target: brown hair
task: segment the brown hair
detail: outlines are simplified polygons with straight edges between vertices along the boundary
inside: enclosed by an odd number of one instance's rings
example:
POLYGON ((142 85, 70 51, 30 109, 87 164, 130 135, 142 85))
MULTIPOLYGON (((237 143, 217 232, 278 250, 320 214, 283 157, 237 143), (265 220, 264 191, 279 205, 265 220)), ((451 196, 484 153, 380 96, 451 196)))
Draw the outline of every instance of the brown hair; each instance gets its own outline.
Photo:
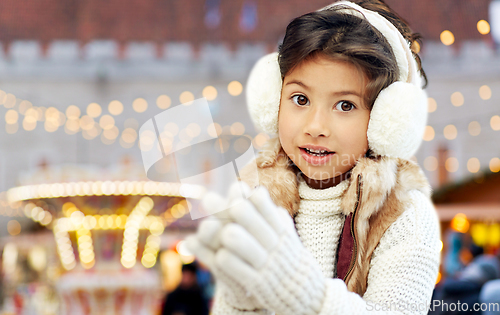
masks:
MULTIPOLYGON (((352 10, 352 8, 339 5, 327 10, 312 12, 295 18, 287 27, 283 42, 280 46, 278 61, 283 79, 296 66, 302 61, 311 58, 320 53, 332 58, 347 61, 362 69, 368 78, 369 82, 367 86, 365 101, 371 109, 376 98, 382 90, 397 80, 399 74, 396 59, 390 45, 382 34, 365 19, 340 11, 347 9, 352 10)), ((420 35, 412 33, 407 23, 401 18, 381 0, 363 0, 359 1, 352 1, 369 10, 377 12, 392 23, 410 43, 420 39, 420 35)), ((420 58, 414 53, 419 69, 427 85, 427 79, 421 65, 420 58)))

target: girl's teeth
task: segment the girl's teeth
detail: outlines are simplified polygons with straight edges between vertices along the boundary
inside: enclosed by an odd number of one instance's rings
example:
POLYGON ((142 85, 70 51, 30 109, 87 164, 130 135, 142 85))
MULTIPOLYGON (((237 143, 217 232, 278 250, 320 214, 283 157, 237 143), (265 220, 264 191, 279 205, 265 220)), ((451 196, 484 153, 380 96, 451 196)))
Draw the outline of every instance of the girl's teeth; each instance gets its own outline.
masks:
POLYGON ((318 156, 324 156, 328 154, 328 153, 324 151, 320 151, 318 152, 312 151, 308 149, 305 150, 311 155, 318 156), (323 153, 318 153, 321 152, 323 153))

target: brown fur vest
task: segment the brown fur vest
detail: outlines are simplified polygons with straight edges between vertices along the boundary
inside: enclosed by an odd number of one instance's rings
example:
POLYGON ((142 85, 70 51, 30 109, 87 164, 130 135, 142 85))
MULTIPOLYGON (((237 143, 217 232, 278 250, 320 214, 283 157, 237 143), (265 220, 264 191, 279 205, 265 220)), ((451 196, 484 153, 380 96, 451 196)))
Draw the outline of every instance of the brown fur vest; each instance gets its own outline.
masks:
MULTIPOLYGON (((396 220, 407 207, 408 201, 408 191, 417 189, 429 198, 431 191, 430 186, 418 165, 411 161, 385 157, 361 158, 351 172, 350 183, 342 198, 341 207, 343 213, 347 216, 338 250, 339 259, 345 261, 348 254, 348 270, 341 270, 337 269, 337 273, 341 273, 349 291, 357 293, 363 296, 366 290, 370 261, 373 252, 387 228, 396 220)), ((298 191, 297 170, 282 149, 278 137, 270 140, 256 158, 258 179, 252 176, 254 168, 252 163, 248 164, 240 173, 240 180, 245 181, 251 188, 261 184, 268 189, 272 198, 277 205, 286 209, 293 218, 298 212, 300 200, 298 191)))

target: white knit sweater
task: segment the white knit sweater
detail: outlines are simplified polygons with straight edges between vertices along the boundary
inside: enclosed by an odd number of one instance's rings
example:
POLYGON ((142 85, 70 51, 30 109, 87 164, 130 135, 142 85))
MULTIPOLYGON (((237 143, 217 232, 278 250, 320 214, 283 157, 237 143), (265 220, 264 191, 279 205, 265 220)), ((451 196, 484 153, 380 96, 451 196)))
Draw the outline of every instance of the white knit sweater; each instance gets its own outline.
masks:
MULTIPOLYGON (((410 203, 408 209, 390 226, 381 239, 372 256, 368 278, 367 289, 363 297, 348 291, 344 282, 340 279, 333 278, 336 274, 335 255, 340 234, 342 230, 345 217, 340 211, 340 199, 349 184, 345 181, 334 187, 322 190, 311 189, 302 178, 299 182, 299 193, 301 201, 295 221, 297 231, 304 245, 313 255, 320 264, 326 283, 326 289, 323 306, 320 315, 355 314, 372 314, 376 311, 380 314, 427 314, 439 267, 440 257, 439 246, 439 221, 433 206, 428 198, 416 189, 410 192, 410 203)), ((226 303, 223 295, 216 293, 212 314, 274 314, 266 309, 255 312, 244 312, 236 310, 226 303)))

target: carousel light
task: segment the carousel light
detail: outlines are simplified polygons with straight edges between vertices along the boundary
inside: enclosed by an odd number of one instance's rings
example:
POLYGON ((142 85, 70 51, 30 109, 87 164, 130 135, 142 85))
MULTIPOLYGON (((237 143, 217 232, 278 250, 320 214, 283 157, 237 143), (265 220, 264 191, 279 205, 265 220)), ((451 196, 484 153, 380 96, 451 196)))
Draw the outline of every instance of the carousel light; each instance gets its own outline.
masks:
POLYGON ((45 215, 46 211, 43 211, 43 210, 39 212, 35 219, 35 221, 41 222, 45 217, 45 215))
POLYGON ((21 227, 20 223, 16 220, 10 220, 7 224, 7 229, 8 233, 12 236, 18 235, 21 231, 21 227))
POLYGON ((13 243, 8 243, 4 246, 2 256, 2 267, 5 274, 11 274, 16 271, 15 270, 17 266, 18 255, 18 251, 17 246, 13 243))
POLYGON ((108 216, 107 221, 107 225, 108 225, 110 229, 116 229, 117 227, 116 221, 117 215, 115 214, 111 214, 113 215, 108 216))
POLYGON ((93 228, 91 229, 100 229, 100 227, 99 220, 101 216, 99 215, 89 215, 88 224, 89 228, 93 223, 93 228))
POLYGON ((149 229, 151 234, 154 235, 161 235, 163 233, 164 229, 164 225, 158 222, 154 222, 150 225, 149 229))
POLYGON ((83 194, 86 195, 90 195, 92 190, 92 183, 90 182, 85 182, 83 185, 83 194))
POLYGON ((40 207, 34 207, 31 212, 31 217, 34 221, 38 221, 38 217, 39 213, 43 212, 44 210, 40 207))
POLYGON ((127 248, 137 248, 139 233, 139 228, 140 224, 144 219, 149 211, 153 208, 154 204, 153 200, 149 197, 142 197, 132 211, 126 222, 124 232, 122 249, 121 260, 122 265, 126 268, 132 268, 135 264, 137 254, 135 250, 132 254, 127 248))
POLYGON ((57 250, 59 254, 60 259, 63 266, 66 270, 71 270, 76 266, 76 262, 68 232, 62 229, 62 225, 60 223, 62 219, 70 220, 66 218, 62 218, 57 221, 53 231, 56 239, 57 246, 57 250))
POLYGON ((103 182, 99 181, 94 182, 89 181, 85 182, 76 182, 48 184, 32 185, 16 187, 12 188, 7 191, 7 200, 11 203, 43 198, 55 198, 79 196, 104 195, 147 195, 176 196, 188 198, 199 199, 203 196, 205 189, 201 186, 187 184, 167 183, 162 183, 150 181, 112 181, 103 182))
POLYGON ((71 223, 72 223, 74 227, 80 227, 83 223, 84 217, 85 217, 84 213, 78 210, 77 210, 72 213, 71 213, 70 217, 71 223))
POLYGON ((128 216, 124 214, 122 214, 118 216, 117 221, 117 225, 120 229, 124 229, 125 227, 126 221, 127 223, 128 216), (119 220, 121 221, 118 221, 119 220))
POLYGON ((45 214, 43 218, 43 219, 40 220, 40 223, 44 226, 46 226, 52 222, 52 214, 50 212, 46 211, 43 213, 45 214))
POLYGON ((24 212, 26 216, 26 217, 31 218, 31 214, 34 207, 35 209, 36 205, 34 203, 30 202, 26 204, 24 208, 24 212))
POLYGON ((157 255, 160 247, 160 238, 155 235, 151 235, 147 238, 145 248, 141 262, 142 263, 144 267, 149 268, 153 267, 155 264, 157 259, 157 255))
POLYGON ((152 254, 149 253, 144 255, 143 256, 141 260, 142 265, 147 268, 150 268, 154 266, 156 262, 156 256, 152 254))
POLYGON ((99 196, 103 194, 102 189, 102 183, 99 181, 92 183, 92 193, 97 196, 99 196))
POLYGON ((101 229, 105 230, 109 229, 108 222, 108 215, 103 215, 99 218, 98 223, 101 229))
POLYGON ((83 267, 87 269, 91 268, 94 264, 94 258, 95 258, 90 229, 81 228, 76 231, 78 247, 79 256, 80 258, 80 262, 83 267))
POLYGON ((64 190, 68 196, 75 196, 75 184, 73 183, 64 183, 64 190))

